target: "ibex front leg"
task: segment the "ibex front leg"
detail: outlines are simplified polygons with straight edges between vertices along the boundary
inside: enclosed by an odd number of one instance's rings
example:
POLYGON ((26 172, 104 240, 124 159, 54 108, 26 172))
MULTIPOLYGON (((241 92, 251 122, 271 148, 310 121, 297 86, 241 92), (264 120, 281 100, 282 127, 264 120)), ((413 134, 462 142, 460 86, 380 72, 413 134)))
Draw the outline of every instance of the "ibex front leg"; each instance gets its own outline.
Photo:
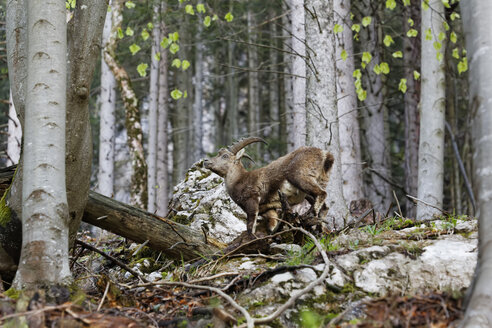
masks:
POLYGON ((247 215, 247 230, 249 234, 255 235, 256 231, 256 226, 258 217, 259 207, 259 200, 257 199, 250 199, 246 204, 245 208, 244 209, 247 215))

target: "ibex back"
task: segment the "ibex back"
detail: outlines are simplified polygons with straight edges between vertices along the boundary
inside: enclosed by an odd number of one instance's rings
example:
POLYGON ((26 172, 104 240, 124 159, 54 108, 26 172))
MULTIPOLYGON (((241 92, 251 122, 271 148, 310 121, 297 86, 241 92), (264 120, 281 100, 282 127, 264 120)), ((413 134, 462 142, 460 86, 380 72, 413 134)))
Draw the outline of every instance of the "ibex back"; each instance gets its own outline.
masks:
POLYGON ((272 162, 264 167, 250 171, 246 170, 240 161, 244 154, 244 147, 255 142, 265 142, 260 138, 251 137, 239 141, 226 149, 222 148, 216 156, 204 162, 204 167, 223 177, 225 181, 226 188, 230 196, 247 214, 247 229, 249 233, 255 233, 257 219, 259 215, 268 220, 268 228, 272 233, 278 226, 278 220, 277 209, 281 208, 278 192, 281 191, 287 198, 290 205, 300 204, 306 198, 311 204, 311 209, 317 217, 327 197, 326 188, 329 177, 329 173, 334 161, 333 154, 315 147, 302 147, 272 162))

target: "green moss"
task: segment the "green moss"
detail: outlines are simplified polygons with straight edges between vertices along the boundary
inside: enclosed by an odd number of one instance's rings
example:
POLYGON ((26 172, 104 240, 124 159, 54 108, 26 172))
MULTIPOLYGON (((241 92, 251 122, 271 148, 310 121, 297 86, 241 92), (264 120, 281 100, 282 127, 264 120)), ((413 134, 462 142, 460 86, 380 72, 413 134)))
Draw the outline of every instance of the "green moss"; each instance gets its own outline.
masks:
POLYGON ((190 223, 191 221, 189 216, 181 214, 178 214, 174 216, 170 219, 178 223, 186 225, 190 223))
POLYGON ((5 291, 4 295, 5 295, 10 298, 15 300, 19 299, 19 298, 21 294, 21 290, 14 289, 12 286, 11 288, 6 291, 5 291))
POLYGON ((17 167, 13 175, 12 181, 10 185, 5 191, 0 200, 0 226, 6 227, 5 226, 10 222, 11 216, 11 212, 10 208, 6 205, 6 198, 10 190, 16 174, 17 172, 17 167))

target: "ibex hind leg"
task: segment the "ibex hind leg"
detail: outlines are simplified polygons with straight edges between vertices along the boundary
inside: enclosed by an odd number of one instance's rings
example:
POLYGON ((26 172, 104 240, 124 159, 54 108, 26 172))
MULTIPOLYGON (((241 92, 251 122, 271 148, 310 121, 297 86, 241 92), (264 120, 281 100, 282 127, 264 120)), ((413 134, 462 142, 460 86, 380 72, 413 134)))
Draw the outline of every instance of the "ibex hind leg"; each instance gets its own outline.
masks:
POLYGON ((277 232, 280 227, 281 223, 278 219, 278 215, 276 210, 274 209, 270 209, 261 216, 266 220, 267 220, 267 228, 270 233, 274 233, 277 232))
POLYGON ((316 179, 312 177, 308 178, 304 177, 299 178, 289 179, 289 182, 293 184, 296 187, 301 190, 308 195, 312 197, 312 200, 308 199, 312 206, 312 210, 314 211, 314 215, 318 216, 321 209, 325 201, 327 194, 325 190, 321 187, 316 179))

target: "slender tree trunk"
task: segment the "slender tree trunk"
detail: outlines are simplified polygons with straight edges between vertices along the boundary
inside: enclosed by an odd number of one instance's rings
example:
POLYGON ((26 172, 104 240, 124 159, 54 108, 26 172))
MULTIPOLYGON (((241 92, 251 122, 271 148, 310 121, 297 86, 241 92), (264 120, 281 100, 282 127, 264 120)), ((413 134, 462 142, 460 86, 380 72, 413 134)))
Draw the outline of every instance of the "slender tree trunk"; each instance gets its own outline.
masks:
POLYGON ((12 93, 10 92, 9 110, 8 117, 8 131, 7 154, 7 167, 18 163, 20 158, 21 150, 22 134, 22 130, 19 119, 18 119, 13 102, 12 93))
POLYGON ((381 40, 378 39, 378 29, 376 26, 378 13, 374 13, 371 0, 363 0, 363 15, 368 16, 372 16, 372 21, 367 27, 362 29, 360 34, 361 42, 365 51, 369 52, 372 56, 372 61, 366 66, 366 72, 363 76, 364 83, 367 90, 367 97, 364 102, 366 112, 364 115, 364 134, 371 171, 369 171, 367 188, 365 193, 379 212, 385 213, 392 199, 391 188, 386 179, 390 176, 389 163, 389 147, 387 141, 387 130, 385 126, 386 107, 384 104, 384 86, 381 75, 377 75, 373 70, 374 66, 380 62, 380 57, 379 48, 381 40))
MULTIPOLYGON (((108 197, 112 197, 114 192, 114 158, 115 136, 115 119, 116 97, 116 82, 113 74, 104 60, 101 60, 101 84, 100 103, 101 101, 100 114, 99 167, 98 180, 98 191, 102 194, 108 197)), ((107 12, 104 26, 102 43, 103 47, 102 54, 102 59, 106 50, 112 27, 112 16, 111 11, 107 12)))
MULTIPOLYGON (((420 72, 420 67, 421 41, 420 37, 404 37, 403 42, 404 75, 407 82, 407 90, 404 96, 405 110, 405 156, 404 160, 405 180, 405 189, 411 196, 417 196, 418 178, 418 156, 419 134, 419 113, 420 91, 420 80, 414 79, 414 71, 420 72)), ((420 0, 412 0, 411 5, 405 7, 404 32, 412 28, 420 32, 420 0), (409 22, 410 18, 413 22, 413 27, 409 22)), ((416 214, 416 208, 412 200, 406 199, 406 216, 414 218, 416 214)))
POLYGON ((193 111, 193 145, 194 153, 192 162, 195 162, 202 158, 204 154, 202 142, 203 138, 203 110, 202 106, 203 90, 203 44, 201 41, 203 29, 203 25, 198 23, 196 38, 195 70, 195 83, 193 111))
POLYGON ((158 81, 159 75, 159 62, 157 53, 159 53, 160 47, 160 34, 159 21, 160 1, 155 1, 153 5, 153 23, 154 27, 152 31, 151 63, 150 74, 149 107, 149 126, 147 170, 148 184, 148 198, 147 209, 150 213, 154 213, 156 209, 156 204, 157 164, 157 144, 158 122, 157 118, 159 89, 158 81))
POLYGON ((133 171, 131 181, 131 204, 143 208, 147 207, 147 169, 142 142, 143 138, 139 112, 138 99, 131 85, 131 81, 125 69, 117 62, 115 58, 117 35, 118 28, 121 28, 122 20, 122 4, 121 0, 114 0, 112 7, 112 28, 111 35, 108 41, 107 50, 104 54, 104 59, 113 73, 118 84, 122 97, 126 113, 125 124, 127 131, 127 140, 130 151, 133 171))
MULTIPOLYGON (((157 215, 162 216, 167 215, 169 181, 168 174, 168 114, 169 108, 168 97, 169 93, 168 82, 168 62, 167 51, 163 51, 159 47, 161 55, 159 65, 159 88, 158 111, 157 160, 157 179, 156 202, 157 215)), ((160 30, 161 35, 166 35, 167 31, 163 13, 165 13, 167 8, 166 1, 163 1, 161 5, 160 30)))
POLYGON ((224 142, 228 145, 232 141, 238 137, 238 111, 237 88, 237 83, 236 72, 233 67, 235 64, 235 51, 234 53, 235 46, 232 41, 227 41, 227 52, 228 68, 227 72, 226 97, 226 111, 227 127, 227 131, 224 142))
POLYGON ((66 115, 67 43, 65 0, 59 0, 54 2, 29 1, 27 9, 27 37, 29 41, 27 51, 27 92, 25 112, 24 159, 22 206, 22 224, 23 228, 21 260, 14 282, 15 288, 32 290, 42 287, 68 284, 71 277, 68 260, 69 238, 68 211, 65 170, 65 119, 66 115))
POLYGON ((461 327, 490 327, 492 323, 492 286, 490 282, 492 275, 492 200, 490 196, 492 192, 492 151, 492 95, 492 63, 490 59, 490 50, 492 46, 492 35, 490 31, 490 18, 492 14, 492 3, 478 0, 470 0, 460 4, 463 16, 467 54, 470 61, 469 79, 470 83, 470 111, 474 114, 472 130, 474 147, 473 160, 475 182, 474 186, 478 201, 479 235, 479 251, 478 262, 475 272, 475 276, 468 294, 471 295, 461 327))
MULTIPOLYGON (((293 99, 293 85, 291 73, 292 73, 292 55, 288 53, 292 52, 292 43, 291 32, 292 28, 291 19, 291 14, 287 14, 282 17, 282 47, 284 51, 282 54, 283 62, 283 66, 282 85, 280 97, 280 124, 281 154, 284 154, 292 148, 290 140, 292 123, 293 99)), ((290 11, 290 0, 282 1, 282 8, 284 12, 290 11)))
POLYGON ((340 154, 339 132, 337 106, 335 54, 335 39, 333 33, 334 19, 333 0, 307 0, 306 5, 307 16, 306 23, 306 41, 309 52, 309 61, 311 65, 307 72, 307 144, 328 150, 334 155, 335 159, 327 188, 329 213, 328 218, 333 221, 334 227, 338 228, 344 226, 349 215, 348 208, 343 197, 340 154))
POLYGON ((357 98, 352 76, 354 69, 354 55, 351 26, 350 21, 350 0, 335 1, 335 22, 343 27, 343 32, 335 35, 336 43, 337 89, 338 110, 340 141, 340 148, 341 166, 343 182, 343 195, 347 202, 355 201, 364 197, 362 175, 360 141, 357 104, 357 98), (347 57, 344 61, 341 57, 342 51, 345 50, 347 57))
POLYGON ((292 50, 295 54, 293 56, 292 69, 293 79, 292 83, 293 93, 293 109, 291 115, 292 128, 289 131, 289 151, 293 150, 305 145, 306 137, 306 50, 305 41, 306 37, 304 5, 304 0, 290 0, 292 12, 291 16, 292 22, 292 50))
POLYGON ((421 31, 422 43, 422 61, 421 78, 422 82, 421 103, 422 108, 421 113, 419 152, 418 185, 418 198, 435 206, 431 207, 420 201, 417 205, 417 220, 423 220, 441 213, 435 207, 442 208, 443 193, 444 145, 445 96, 444 45, 437 51, 434 45, 438 35, 445 32, 443 25, 444 7, 440 0, 433 0, 428 3, 432 9, 422 10, 422 27, 421 31), (426 32, 429 28, 433 36, 432 40, 426 40, 426 32), (442 55, 439 61, 436 55, 442 55))
MULTIPOLYGON (((260 92, 258 84, 259 84, 259 75, 257 71, 258 63, 258 52, 256 46, 252 45, 256 43, 257 38, 255 26, 256 24, 254 14, 249 8, 247 13, 248 35, 248 41, 250 44, 247 49, 248 57, 248 110, 247 123, 249 136, 260 136, 259 125, 259 110, 260 92)), ((254 152, 255 156, 259 156, 259 143, 250 146, 250 150, 254 152)))
MULTIPOLYGON (((269 109, 268 113, 269 127, 266 137, 276 141, 276 145, 280 142, 279 125, 279 77, 279 73, 273 73, 269 75, 270 80, 269 85, 269 109)), ((274 71, 278 71, 278 50, 274 49, 270 49, 269 54, 270 70, 274 71)), ((275 21, 270 24, 270 37, 272 46, 278 47, 277 22, 275 21)), ((276 159, 280 154, 279 147, 275 147, 273 155, 276 159)), ((271 13, 273 17, 277 14, 277 10, 272 10, 271 13)))

